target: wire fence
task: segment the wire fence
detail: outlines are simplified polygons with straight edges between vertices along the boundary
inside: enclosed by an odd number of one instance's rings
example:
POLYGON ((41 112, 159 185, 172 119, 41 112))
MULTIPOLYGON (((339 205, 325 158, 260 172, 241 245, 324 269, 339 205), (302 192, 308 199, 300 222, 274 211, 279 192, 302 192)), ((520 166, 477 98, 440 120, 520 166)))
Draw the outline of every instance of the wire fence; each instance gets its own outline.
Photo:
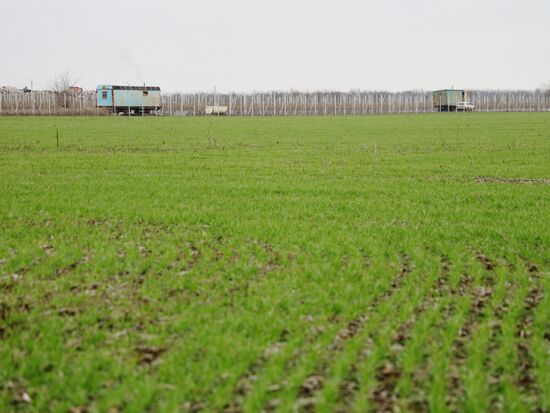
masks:
MULTIPOLYGON (((389 92, 385 91, 351 91, 347 92, 327 91, 300 92, 295 91, 274 91, 270 92, 238 93, 234 92, 224 93, 207 92, 195 93, 164 93, 161 98, 162 107, 156 114, 168 116, 205 116, 207 106, 228 106, 227 114, 233 116, 321 116, 387 114, 404 113, 425 113, 437 111, 433 104, 432 92, 422 91, 389 92)), ((110 109, 96 107, 97 95, 95 91, 76 93, 41 91, 0 90, 0 115, 111 115, 110 109)), ((550 90, 476 90, 467 92, 468 99, 480 112, 521 112, 550 111, 550 90)))

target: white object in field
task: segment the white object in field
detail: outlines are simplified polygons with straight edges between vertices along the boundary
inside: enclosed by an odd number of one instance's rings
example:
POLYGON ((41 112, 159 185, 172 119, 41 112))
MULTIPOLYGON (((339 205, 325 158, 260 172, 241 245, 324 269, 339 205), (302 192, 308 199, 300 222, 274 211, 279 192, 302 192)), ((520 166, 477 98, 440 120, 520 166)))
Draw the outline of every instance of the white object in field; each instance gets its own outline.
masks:
POLYGON ((228 112, 228 106, 206 106, 205 111, 206 115, 226 115, 228 112))
POLYGON ((460 111, 474 111, 475 109, 475 105, 473 105, 469 102, 458 102, 457 106, 457 110, 460 111))

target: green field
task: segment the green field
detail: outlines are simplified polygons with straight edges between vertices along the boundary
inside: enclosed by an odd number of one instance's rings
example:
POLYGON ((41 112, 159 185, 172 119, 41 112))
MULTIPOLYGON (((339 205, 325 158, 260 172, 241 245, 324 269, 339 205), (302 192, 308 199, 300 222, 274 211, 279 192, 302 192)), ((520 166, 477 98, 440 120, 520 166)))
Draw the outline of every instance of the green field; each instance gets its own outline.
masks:
POLYGON ((78 118, 0 117, 0 412, 274 412, 424 412, 547 412, 550 408, 550 239, 550 114, 482 114, 476 113, 318 118, 78 118))

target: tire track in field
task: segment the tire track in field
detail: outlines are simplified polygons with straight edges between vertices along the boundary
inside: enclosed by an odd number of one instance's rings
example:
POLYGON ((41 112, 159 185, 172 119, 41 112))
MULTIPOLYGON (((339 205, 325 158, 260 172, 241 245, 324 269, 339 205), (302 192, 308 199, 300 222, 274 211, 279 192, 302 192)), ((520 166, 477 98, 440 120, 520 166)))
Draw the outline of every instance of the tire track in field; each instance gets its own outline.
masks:
POLYGON ((402 261, 400 270, 391 283, 390 288, 376 296, 372 302, 367 307, 363 313, 349 322, 336 336, 327 349, 327 354, 323 361, 318 365, 313 374, 309 375, 300 387, 298 397, 295 404, 300 412, 313 412, 315 408, 317 396, 324 386, 325 376, 330 365, 335 356, 343 349, 346 342, 356 336, 361 330, 368 319, 370 314, 379 306, 381 302, 389 300, 402 285, 404 279, 411 271, 411 265, 409 255, 404 255, 402 261))
MULTIPOLYGON (((377 367, 375 372, 376 382, 369 394, 369 400, 372 404, 372 411, 379 412, 395 411, 398 407, 396 403, 398 399, 396 393, 396 386, 403 373, 399 361, 399 356, 410 339, 415 325, 424 312, 430 308, 438 298, 442 296, 448 288, 448 276, 451 264, 446 257, 442 257, 440 273, 421 302, 413 309, 411 317, 398 327, 390 343, 389 356, 377 367)), ((357 378, 358 370, 358 365, 362 364, 369 355, 374 341, 371 336, 356 362, 351 366, 348 379, 341 383, 339 397, 340 401, 337 408, 337 412, 345 413, 351 409, 356 393, 359 389, 359 382, 357 378)))
MULTIPOLYGON (((389 360, 379 367, 377 373, 377 377, 378 381, 370 396, 371 401, 374 405, 372 410, 378 412, 394 411, 399 408, 396 404, 398 398, 395 392, 397 384, 403 373, 397 358, 411 337, 411 331, 414 327, 419 317, 427 310, 432 307, 437 300, 448 292, 449 288, 449 275, 451 268, 451 264, 447 257, 443 256, 440 264, 441 266, 439 275, 431 287, 427 297, 417 307, 414 312, 414 318, 400 326, 398 330, 398 334, 393 338, 390 349, 391 351, 389 360), (387 368, 391 366, 396 366, 392 369, 387 368), (387 374, 389 369, 389 377, 387 374)), ((414 407, 416 411, 426 411, 428 406, 419 400, 414 407)))
MULTIPOLYGON (((491 331, 489 341, 487 345, 487 352, 489 355, 498 347, 498 340, 502 333, 501 324, 502 316, 508 312, 513 295, 515 292, 515 286, 506 281, 506 288, 502 303, 493 309, 491 320, 489 326, 491 331)), ((430 406, 425 398, 426 390, 430 382, 429 378, 432 374, 424 375, 419 375, 414 373, 412 383, 413 387, 411 393, 417 395, 414 401, 406 405, 407 411, 418 412, 428 411, 430 406), (418 397, 418 395, 423 395, 424 399, 418 397)), ((471 292, 471 277, 464 275, 460 282, 458 290, 452 288, 448 288, 449 298, 453 299, 460 295, 464 295, 471 292)), ((444 328, 448 323, 450 317, 454 310, 454 303, 452 300, 450 304, 442 313, 443 315, 437 323, 438 328, 444 328)), ((477 258, 487 270, 493 270, 496 266, 485 256, 478 256, 477 258)), ((496 376, 489 376, 489 385, 494 386, 500 384, 500 377, 496 376)), ((499 411, 498 407, 497 400, 493 398, 490 411, 499 411)), ((485 361, 487 369, 491 368, 489 356, 485 361)), ((419 371, 425 371, 429 369, 424 362, 419 371)), ((494 283, 493 279, 490 275, 487 279, 489 283, 494 283)), ((462 333, 471 328, 471 326, 463 327, 462 333)), ((454 396, 463 395, 460 390, 454 396)), ((477 294, 481 294, 481 290, 477 290, 477 294)), ((461 351, 463 351, 462 345, 460 343, 461 351)), ((485 295, 489 292, 485 290, 485 295)), ((455 371, 456 378, 458 376, 455 371)))
POLYGON ((534 313, 537 307, 544 297, 544 293, 538 279, 540 276, 537 267, 532 265, 528 267, 530 274, 529 279, 532 284, 524 300, 523 312, 518 321, 516 328, 517 343, 516 343, 518 366, 517 364, 518 376, 516 384, 531 406, 536 411, 544 411, 540 397, 534 366, 534 359, 531 350, 531 340, 533 333, 534 313))
MULTIPOLYGON (((456 297, 467 293, 471 286, 472 278, 467 274, 462 274, 456 287, 450 285, 449 276, 452 264, 446 257, 442 257, 442 272, 437 281, 437 286, 433 300, 435 302, 442 299, 448 299, 449 301, 444 307, 438 310, 439 314, 438 318, 434 320, 434 325, 430 326, 430 329, 443 329, 447 326, 449 318, 456 310, 456 297)), ((409 394, 414 395, 414 399, 409 398, 402 401, 406 411, 415 412, 422 412, 429 411, 430 407, 425 388, 426 384, 429 380, 431 375, 429 362, 430 360, 430 350, 424 349, 427 350, 423 355, 423 360, 417 366, 413 372, 407 372, 411 377, 411 387, 409 394)))
POLYGON ((493 288, 495 284, 494 273, 495 265, 492 260, 482 253, 477 253, 476 258, 489 274, 484 279, 484 284, 471 290, 471 284, 472 280, 469 276, 468 287, 469 292, 472 296, 470 311, 465 322, 460 328, 458 332, 458 337, 453 343, 450 358, 451 359, 449 376, 448 391, 446 399, 450 412, 460 412, 460 403, 465 395, 465 393, 460 376, 460 371, 466 362, 468 357, 468 353, 466 347, 472 336, 479 325, 482 321, 486 306, 491 299, 493 294, 493 288))
MULTIPOLYGON (((369 314, 366 312, 352 320, 343 328, 339 332, 328 347, 328 353, 336 353, 343 349, 343 343, 356 335, 367 319, 365 314, 369 314)), ((402 280, 410 271, 409 257, 404 254, 400 271, 394 278, 391 283, 389 288, 377 295, 369 305, 367 309, 371 310, 377 306, 385 299, 389 299, 400 286, 402 280)), ((315 389, 320 390, 324 382, 324 376, 312 373, 306 380, 304 384, 307 389, 315 389)), ((296 349, 285 363, 285 367, 287 371, 296 367, 299 359, 307 350, 303 349, 296 349)), ((322 327, 313 327, 306 339, 307 343, 313 344, 322 336, 325 329, 322 327)), ((271 397, 264 405, 263 411, 270 412, 276 410, 281 401, 275 397, 271 397)), ((286 379, 279 383, 269 386, 268 392, 275 394, 287 386, 286 379)), ((324 360, 323 366, 328 367, 328 361, 324 360)), ((304 403, 309 405, 309 400, 304 403)), ((316 371, 321 370, 318 367, 316 371)))
MULTIPOLYGON (((440 311, 440 317, 435 321, 435 325, 431 328, 443 329, 448 325, 448 321, 456 311, 456 298, 471 293, 472 287, 473 279, 469 274, 465 273, 461 275, 456 286, 450 285, 448 276, 452 265, 444 256, 442 259, 442 271, 441 275, 436 282, 435 295, 433 298, 434 302, 441 298, 447 297, 450 301, 440 311)), ((414 400, 404 400, 405 411, 416 412, 422 412, 429 411, 430 406, 426 396, 427 392, 425 390, 430 377, 430 367, 428 364, 430 357, 428 352, 424 360, 412 374, 411 381, 411 388, 410 393, 415 395, 414 400)))
MULTIPOLYGON (((531 404, 539 403, 533 358, 530 352, 530 338, 532 337, 533 313, 543 297, 543 292, 538 281, 538 269, 535 265, 531 264, 526 266, 529 273, 529 281, 531 285, 523 300, 523 312, 516 324, 515 345, 518 356, 517 377, 515 381, 521 395, 526 396, 531 404)), ((491 338, 488 347, 488 353, 492 354, 498 347, 497 338, 502 335, 501 323, 502 315, 509 311, 510 302, 517 289, 514 285, 507 285, 505 297, 502 304, 495 308, 491 322, 491 338)), ((488 378, 491 391, 491 397, 490 401, 491 411, 504 411, 505 407, 499 387, 502 383, 501 371, 498 370, 488 378)), ((540 407, 537 411, 543 411, 540 407)))
MULTIPOLYGON (((503 336, 502 325, 502 321, 503 315, 509 312, 513 297, 517 292, 517 286, 507 281, 505 283, 506 291, 501 303, 494 308, 489 325, 491 332, 487 348, 487 356, 484 362, 485 367, 490 371, 488 378, 490 411, 494 412, 503 411, 504 407, 501 400, 501 396, 499 388, 502 382, 502 371, 498 369, 491 371, 491 361, 490 357, 498 350, 498 340, 503 336)), ((513 266, 509 263, 509 267, 512 271, 513 266)))

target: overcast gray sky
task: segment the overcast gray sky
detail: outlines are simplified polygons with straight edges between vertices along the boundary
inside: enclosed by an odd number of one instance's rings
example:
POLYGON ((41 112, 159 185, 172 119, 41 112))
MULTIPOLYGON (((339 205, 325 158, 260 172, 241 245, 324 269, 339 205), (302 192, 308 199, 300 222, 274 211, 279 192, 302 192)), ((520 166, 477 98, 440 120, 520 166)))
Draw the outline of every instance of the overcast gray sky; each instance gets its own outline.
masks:
POLYGON ((550 81, 550 0, 414 0, 341 0, 337 1, 319 0, 109 0, 0 0, 0 84, 22 87, 33 81, 35 88, 48 87, 55 76, 67 71, 85 88, 94 88, 98 84, 139 84, 143 81, 171 91, 228 90, 242 91, 284 89, 380 89, 393 90, 446 88, 536 88, 550 81))

